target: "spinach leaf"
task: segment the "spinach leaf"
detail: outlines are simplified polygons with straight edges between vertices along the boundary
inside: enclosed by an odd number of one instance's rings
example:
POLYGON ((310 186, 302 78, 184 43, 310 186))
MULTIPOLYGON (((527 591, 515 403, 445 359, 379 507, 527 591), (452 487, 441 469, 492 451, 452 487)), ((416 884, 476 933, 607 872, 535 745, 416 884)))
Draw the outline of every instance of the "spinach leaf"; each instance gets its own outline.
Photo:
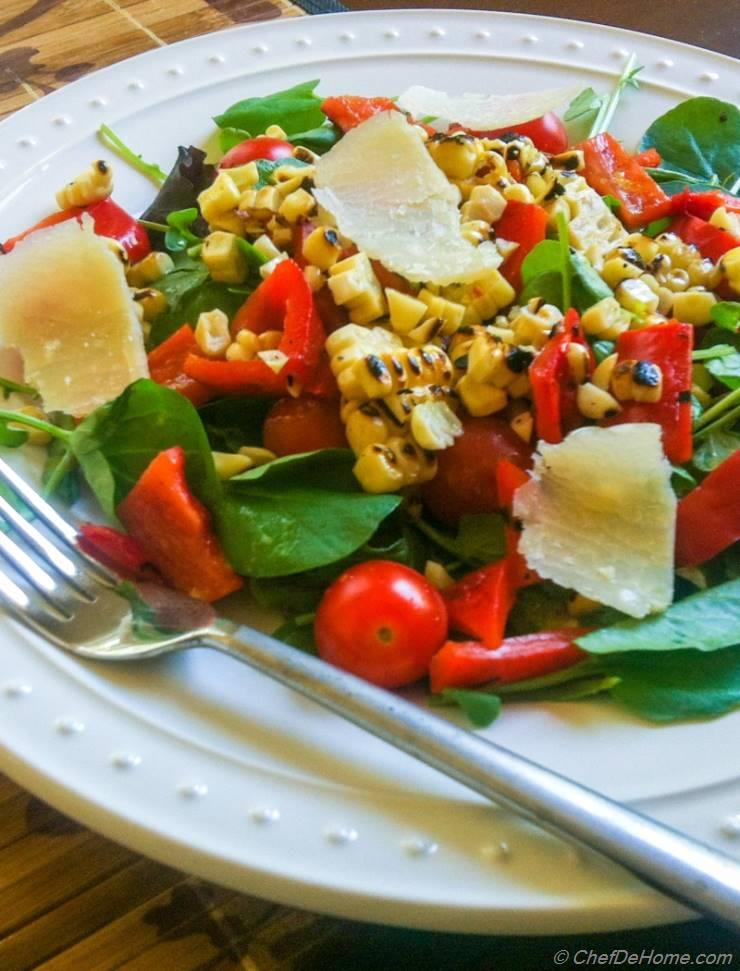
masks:
POLYGON ((440 694, 430 696, 429 703, 432 707, 439 707, 451 705, 456 705, 464 712, 473 726, 477 728, 484 728, 489 726, 499 715, 501 708, 501 700, 496 694, 480 691, 465 689, 444 689, 440 694))
POLYGON ((597 654, 638 651, 664 652, 679 649, 695 649, 701 652, 710 652, 737 644, 740 640, 740 580, 733 580, 715 587, 701 591, 673 604, 660 614, 637 620, 626 620, 612 626, 597 630, 577 639, 577 643, 586 651, 597 654))
POLYGON ((734 332, 740 331, 740 302, 730 301, 722 301, 715 304, 711 309, 710 313, 712 321, 719 327, 734 332))
POLYGON ((289 134, 288 139, 293 145, 305 147, 317 154, 321 155, 328 151, 338 141, 342 134, 341 130, 332 123, 328 122, 307 131, 289 134))
POLYGON ((732 390, 740 388, 740 353, 730 348, 730 353, 719 356, 715 356, 705 361, 705 366, 714 378, 732 390))
POLYGON ((264 133, 269 126, 278 125, 289 135, 321 126, 326 119, 321 107, 321 98, 314 93, 319 81, 304 82, 293 87, 267 96, 249 98, 236 103, 214 119, 219 128, 234 128, 247 131, 256 136, 264 133))
POLYGON ((692 461, 694 466, 702 472, 709 472, 719 466, 723 461, 740 448, 740 434, 732 431, 719 429, 708 433, 695 448, 692 461))
POLYGON ((128 387, 118 398, 96 410, 82 422, 72 434, 72 448, 88 483, 106 514, 114 519, 116 509, 157 453, 174 446, 180 446, 185 450, 187 479, 192 490, 209 508, 214 509, 220 502, 221 486, 216 475, 206 434, 194 408, 182 395, 147 379, 141 379, 128 387))
POLYGON ((355 458, 350 451, 330 449, 282 458, 233 478, 226 483, 224 501, 219 513, 220 531, 227 557, 238 572, 255 577, 283 576, 326 565, 346 557, 368 541, 379 525, 402 501, 397 495, 370 495, 362 492, 352 473, 355 458))
POLYGON ((688 470, 676 465, 672 465, 671 485, 678 498, 681 498, 697 486, 697 480, 688 470))
POLYGON ((221 129, 219 133, 219 146, 221 151, 224 155, 234 147, 242 142, 251 138, 250 133, 242 129, 227 127, 221 129))
POLYGON ((212 448, 218 451, 235 452, 244 445, 262 445, 262 430, 265 418, 275 403, 274 399, 257 396, 219 398, 199 408, 199 414, 212 448))
POLYGON ((476 514, 461 517, 456 536, 441 530, 422 520, 414 522, 415 527, 442 549, 464 563, 476 566, 485 565, 501 558, 506 551, 505 521, 499 514, 476 514))
MULTIPOLYGON (((154 200, 141 216, 141 220, 165 225, 170 213, 197 207, 197 198, 201 191, 208 187, 214 180, 216 173, 215 167, 206 163, 206 153, 198 148, 180 146, 175 164, 154 200)), ((207 223, 200 217, 190 228, 199 236, 205 236, 208 231, 207 223)), ((154 233, 153 239, 163 246, 163 235, 154 233)))
MULTIPOLYGON (((539 296, 563 310, 567 309, 564 298, 564 270, 561 244, 553 240, 544 240, 536 245, 525 258, 522 265, 522 277, 524 286, 519 298, 520 302, 524 303, 533 297, 539 296)), ((613 296, 612 292, 582 254, 570 249, 569 254, 570 266, 565 269, 570 273, 572 292, 572 304, 581 313, 605 297, 613 296)))
POLYGON ((737 192, 740 187, 740 110, 733 104, 708 97, 694 97, 671 109, 651 124, 641 139, 640 151, 655 147, 662 158, 661 166, 652 173, 669 171, 678 183, 691 181, 684 176, 704 181, 708 185, 721 185, 730 193, 737 192))

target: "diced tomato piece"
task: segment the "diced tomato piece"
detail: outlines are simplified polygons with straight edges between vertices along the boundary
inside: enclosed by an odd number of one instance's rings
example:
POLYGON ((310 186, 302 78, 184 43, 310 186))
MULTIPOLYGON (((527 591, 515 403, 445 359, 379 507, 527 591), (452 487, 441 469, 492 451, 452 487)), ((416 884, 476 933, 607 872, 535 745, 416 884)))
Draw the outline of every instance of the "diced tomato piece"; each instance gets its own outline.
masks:
POLYGON ((503 276, 518 292, 521 288, 521 266, 528 253, 540 242, 545 239, 548 215, 544 208, 536 204, 509 200, 501 217, 495 225, 496 237, 517 243, 517 247, 505 260, 500 269, 503 276))
POLYGON ((518 488, 530 480, 526 471, 519 466, 505 458, 501 458, 496 467, 496 486, 500 505, 505 509, 511 511, 514 495, 518 488))
POLYGON ((696 566, 704 563, 740 540, 740 449, 729 456, 702 481, 699 485, 678 503, 676 542, 676 562, 678 566, 696 566))
POLYGON ((293 145, 289 142, 284 140, 262 135, 254 138, 246 139, 233 147, 224 155, 219 164, 219 169, 226 169, 241 166, 255 160, 269 160, 273 161, 293 156, 293 145))
POLYGON ((298 398, 285 398, 278 401, 272 408, 266 418, 263 428, 263 445, 279 456, 308 452, 328 448, 348 448, 343 424, 339 414, 339 404, 334 401, 303 395, 298 398))
POLYGON ((354 95, 341 96, 329 97, 322 102, 321 109, 328 118, 344 132, 348 131, 377 114, 387 111, 400 111, 392 99, 385 97, 365 97, 354 95))
POLYGON ((174 447, 160 453, 151 462, 117 510, 119 518, 131 536, 137 541, 147 558, 175 588, 193 597, 210 602, 217 600, 241 588, 244 583, 227 561, 212 530, 208 511, 191 493, 185 477, 185 455, 182 448, 174 447))
POLYGON ((181 327, 148 354, 148 362, 151 379, 158 383, 176 390, 198 407, 209 401, 214 394, 207 386, 187 375, 184 369, 185 362, 189 355, 198 353, 199 349, 192 328, 186 324, 181 327))

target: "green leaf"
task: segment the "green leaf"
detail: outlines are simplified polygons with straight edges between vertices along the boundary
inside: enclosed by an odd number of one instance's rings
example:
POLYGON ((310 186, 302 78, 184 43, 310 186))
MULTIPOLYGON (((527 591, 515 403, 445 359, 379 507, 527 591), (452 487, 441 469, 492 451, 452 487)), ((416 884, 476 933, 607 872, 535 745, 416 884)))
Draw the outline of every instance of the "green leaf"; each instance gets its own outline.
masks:
POLYGON ((250 133, 242 129, 230 127, 226 127, 221 129, 219 133, 219 146, 221 151, 224 155, 234 147, 242 142, 251 138, 250 133))
POLYGON ((430 703, 434 706, 442 706, 452 704, 460 707, 475 728, 487 728, 499 715, 501 708, 501 700, 497 695, 485 692, 465 689, 444 689, 439 695, 431 696, 430 703))
POLYGON ((681 182, 681 172, 710 183, 721 184, 731 193, 737 192, 740 175, 740 110, 733 104, 708 97, 694 97, 683 102, 660 117, 647 129, 640 142, 640 152, 653 147, 660 153, 662 161, 660 168, 673 170, 681 182))
POLYGON ((615 352, 616 346, 615 342, 606 340, 597 340, 591 345, 597 365, 615 352))
POLYGON ((14 381, 8 378, 0 377, 0 387, 3 393, 3 397, 7 399, 11 393, 17 393, 26 395, 32 398, 39 398, 40 396, 36 389, 28 385, 14 381))
POLYGON ((462 562, 477 566, 485 565, 503 557, 506 551, 505 519, 497 514, 476 514, 461 517, 456 536, 441 530, 422 520, 416 521, 414 525, 438 546, 462 562))
POLYGON ((740 353, 729 347, 729 353, 706 360, 705 366, 713 377, 732 390, 740 388, 740 353))
POLYGON ((294 145, 304 147, 319 155, 326 153, 342 136, 341 129, 331 123, 325 123, 313 129, 288 135, 288 140, 294 145))
POLYGON ((637 66, 635 55, 631 54, 627 60, 620 76, 611 95, 601 105, 595 117, 589 133, 589 138, 608 130, 617 108, 624 93, 628 87, 639 88, 639 82, 637 78, 638 73, 643 70, 643 66, 637 66))
POLYGON ((300 623, 294 619, 285 622, 276 629, 272 634, 274 638, 297 648, 307 653, 316 654, 317 650, 314 635, 313 623, 309 622, 300 623))
POLYGON ((672 469, 671 484, 674 491, 679 498, 685 495, 698 485, 697 480, 688 470, 680 466, 672 465, 672 469))
POLYGON ((186 457, 186 473, 189 486, 207 507, 214 509, 220 503, 221 487, 214 468, 207 437, 194 407, 179 393, 147 379, 141 379, 128 387, 118 398, 96 410, 79 425, 72 435, 72 447, 84 475, 105 513, 113 519, 118 505, 125 497, 149 464, 160 452, 174 446, 182 446, 186 457))
POLYGON ((262 446, 262 430, 265 418, 275 403, 274 399, 257 396, 219 398, 201 407, 198 412, 212 448, 218 451, 235 452, 245 445, 262 446))
POLYGON ((709 472, 716 468, 727 458, 736 451, 740 450, 740 434, 726 430, 717 430, 704 437, 695 449, 692 461, 696 468, 704 472, 709 472))
POLYGON ((693 351, 692 356, 692 361, 710 360, 716 358, 722 358, 736 353, 735 348, 727 344, 716 344, 709 347, 693 351))
POLYGON ((8 420, 4 418, 0 418, 0 447, 9 448, 17 448, 22 446, 28 441, 28 434, 20 428, 10 428, 8 420))
POLYGON ((125 144, 108 125, 101 125, 98 131, 98 136, 105 145, 113 150, 132 167, 154 181, 158 185, 162 185, 168 176, 158 165, 144 161, 141 155, 136 153, 125 144))
POLYGON ((577 642, 584 650, 597 654, 636 651, 664 652, 679 649, 696 649, 702 652, 710 652, 736 644, 740 639, 740 580, 734 580, 695 594, 673 604, 662 613, 639 620, 627 620, 580 637, 577 642))
POLYGON ((585 257, 576 251, 569 251, 569 267, 564 267, 563 250, 560 242, 553 240, 544 240, 536 245, 525 258, 522 264, 522 278, 524 286, 519 298, 521 304, 534 297, 539 296, 563 310, 568 309, 565 305, 563 290, 564 273, 570 273, 572 288, 572 304, 581 313, 605 297, 614 296, 611 290, 604 282, 585 257))
POLYGON ((236 103, 214 119, 219 128, 235 128, 248 131, 254 136, 263 134, 270 125, 279 125, 288 135, 309 130, 322 125, 326 118, 321 108, 321 99, 314 92, 319 82, 316 80, 304 82, 293 87, 267 96, 249 98, 236 103))
POLYGON ((719 327, 734 332, 740 331, 740 302, 730 301, 723 301, 715 304, 711 309, 710 313, 712 321, 719 327))
POLYGON ((652 238, 659 236, 668 229, 671 224, 672 219, 668 217, 652 221, 643 230, 644 234, 652 238))
POLYGON ((606 101, 608 96, 603 93, 599 94, 592 87, 588 87, 579 93, 571 102, 563 117, 564 122, 570 122, 580 120, 582 121, 587 120, 589 124, 593 121, 599 111, 606 101))
POLYGON ((362 492, 353 475, 354 457, 349 450, 328 449, 279 459, 233 478, 226 483, 224 502, 219 517, 225 553, 237 571, 253 577, 281 576, 315 568, 343 559, 368 541, 380 524, 402 501, 397 495, 372 495, 362 492))
POLYGON ((620 200, 612 195, 608 194, 603 196, 602 195, 602 200, 612 212, 616 212, 620 208, 621 204, 620 200))
POLYGON ((307 167, 308 163, 294 158, 284 158, 282 159, 272 160, 262 159, 256 160, 256 165, 259 176, 259 181, 253 188, 258 189, 274 183, 273 177, 275 170, 283 166, 302 167, 307 167))
MULTIPOLYGON (((77 463, 72 447, 72 438, 66 441, 54 439, 47 449, 47 455, 42 474, 43 495, 48 496, 55 495, 63 501, 66 505, 71 506, 79 499, 80 491, 80 484, 77 463)), ((55 424, 72 432, 76 425, 73 417, 58 413, 53 416, 55 424)))

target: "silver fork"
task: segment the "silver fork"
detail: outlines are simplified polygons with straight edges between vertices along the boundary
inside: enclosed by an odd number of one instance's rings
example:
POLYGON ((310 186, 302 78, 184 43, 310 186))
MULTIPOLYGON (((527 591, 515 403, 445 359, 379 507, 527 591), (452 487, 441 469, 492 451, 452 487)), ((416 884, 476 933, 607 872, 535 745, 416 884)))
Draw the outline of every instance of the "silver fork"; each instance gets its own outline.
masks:
POLYGON ((0 599, 15 618, 63 649, 81 657, 109 661, 144 659, 195 646, 213 647, 279 681, 488 798, 556 833, 568 835, 616 862, 664 893, 736 930, 740 930, 740 864, 733 859, 600 794, 395 696, 250 628, 217 618, 194 629, 176 631, 153 640, 137 640, 133 632, 130 602, 115 591, 120 578, 81 552, 78 533, 5 462, 0 458, 0 479, 33 510, 40 526, 28 521, 0 496, 0 513, 13 535, 0 532, 0 555, 6 566, 0 570, 0 599))

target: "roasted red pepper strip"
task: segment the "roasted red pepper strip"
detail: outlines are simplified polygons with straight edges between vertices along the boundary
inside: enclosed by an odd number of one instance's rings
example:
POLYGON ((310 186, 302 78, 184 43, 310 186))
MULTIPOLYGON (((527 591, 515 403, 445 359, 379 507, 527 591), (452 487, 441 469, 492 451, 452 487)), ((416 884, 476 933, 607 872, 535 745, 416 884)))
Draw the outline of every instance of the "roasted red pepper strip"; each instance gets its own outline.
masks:
POLYGON ((302 389, 313 380, 320 360, 325 338, 323 325, 314 304, 312 292, 299 266, 292 260, 281 261, 272 273, 248 298, 237 314, 232 324, 233 335, 246 328, 258 334, 268 330, 282 330, 283 335, 277 349, 288 359, 276 374, 260 357, 247 361, 211 360, 193 353, 185 359, 185 374, 222 393, 282 395, 297 387, 302 389))
POLYGON ((634 157, 630 156, 613 136, 608 133, 602 133, 581 143, 578 147, 583 151, 585 167, 583 174, 588 184, 603 196, 611 195, 620 201, 618 215, 626 226, 633 229, 668 215, 671 210, 671 200, 634 157))
POLYGON ((693 192, 689 188, 671 197, 671 213, 678 215, 685 214, 696 216, 702 219, 709 220, 715 210, 722 207, 731 212, 740 213, 740 198, 718 190, 711 190, 703 192, 693 192))
POLYGON ((470 687, 491 682, 504 684, 545 675, 574 665, 588 656, 575 643, 575 639, 586 633, 585 629, 570 628, 507 638, 495 650, 473 641, 463 642, 447 641, 431 660, 429 672, 432 692, 439 693, 445 689, 470 687))
POLYGON ((669 230, 677 235, 686 243, 694 246, 698 249, 702 256, 716 262, 728 251, 740 246, 740 239, 729 232, 713 225, 705 220, 693 215, 685 214, 677 217, 671 222, 669 230))
POLYGON ((199 349, 192 328, 185 324, 148 354, 149 369, 152 380, 179 392, 197 407, 206 403, 214 395, 208 387, 188 376, 184 370, 185 361, 190 354, 197 353, 199 349))
POLYGON ((130 578, 140 578, 145 576, 145 567, 148 561, 146 554, 140 545, 134 538, 108 526, 84 522, 79 527, 78 546, 87 554, 112 569, 120 575, 130 578))
POLYGON ((341 96, 329 97, 322 102, 321 109, 328 118, 344 132, 348 131, 377 114, 386 111, 400 111, 392 99, 385 97, 366 97, 351 95, 341 96))
POLYGON ((151 462, 117 510, 120 520, 145 553, 146 557, 175 588, 193 597, 210 602, 217 600, 241 588, 243 582, 226 560, 211 527, 209 512, 191 493, 185 477, 185 456, 182 448, 174 447, 160 453, 151 462))
POLYGON ((517 243, 517 248, 506 259, 499 270, 505 278, 518 292, 521 288, 521 266, 528 253, 540 242, 545 239, 548 215, 544 208, 534 203, 528 203, 511 200, 507 204, 502 216, 495 225, 496 237, 517 243))
POLYGON ((706 477, 701 483, 678 503, 676 542, 676 563, 679 567, 700 565, 720 553, 740 539, 740 449, 732 454, 706 477))
POLYGON ((518 488, 529 481, 529 475, 524 469, 505 458, 500 458, 496 466, 496 489, 499 502, 502 508, 511 511, 514 495, 518 488))
POLYGON ((661 425, 664 449, 668 459, 677 465, 687 462, 692 456, 692 426, 691 403, 693 326, 673 320, 668 322, 622 333, 617 340, 618 364, 624 361, 648 361, 659 366, 662 373, 662 396, 656 403, 624 401, 620 412, 616 417, 605 420, 606 426, 629 422, 654 422, 661 425))
POLYGON ((135 218, 131 216, 111 199, 107 198, 99 202, 83 208, 76 207, 54 213, 18 235, 4 242, 1 249, 5 252, 10 252, 17 243, 38 230, 75 218, 81 221, 82 213, 87 213, 92 217, 96 234, 117 240, 126 251, 131 262, 137 262, 145 257, 152 249, 146 231, 135 218))
POLYGON ((662 159, 659 153, 655 148, 651 147, 642 152, 639 153, 634 156, 635 161, 642 167, 647 168, 655 168, 661 165, 662 159))
POLYGON ((535 412, 536 429, 538 438, 555 445, 581 421, 576 401, 578 383, 573 377, 567 357, 568 347, 573 342, 589 348, 581 332, 579 315, 573 308, 566 313, 563 323, 549 339, 528 369, 535 412))

